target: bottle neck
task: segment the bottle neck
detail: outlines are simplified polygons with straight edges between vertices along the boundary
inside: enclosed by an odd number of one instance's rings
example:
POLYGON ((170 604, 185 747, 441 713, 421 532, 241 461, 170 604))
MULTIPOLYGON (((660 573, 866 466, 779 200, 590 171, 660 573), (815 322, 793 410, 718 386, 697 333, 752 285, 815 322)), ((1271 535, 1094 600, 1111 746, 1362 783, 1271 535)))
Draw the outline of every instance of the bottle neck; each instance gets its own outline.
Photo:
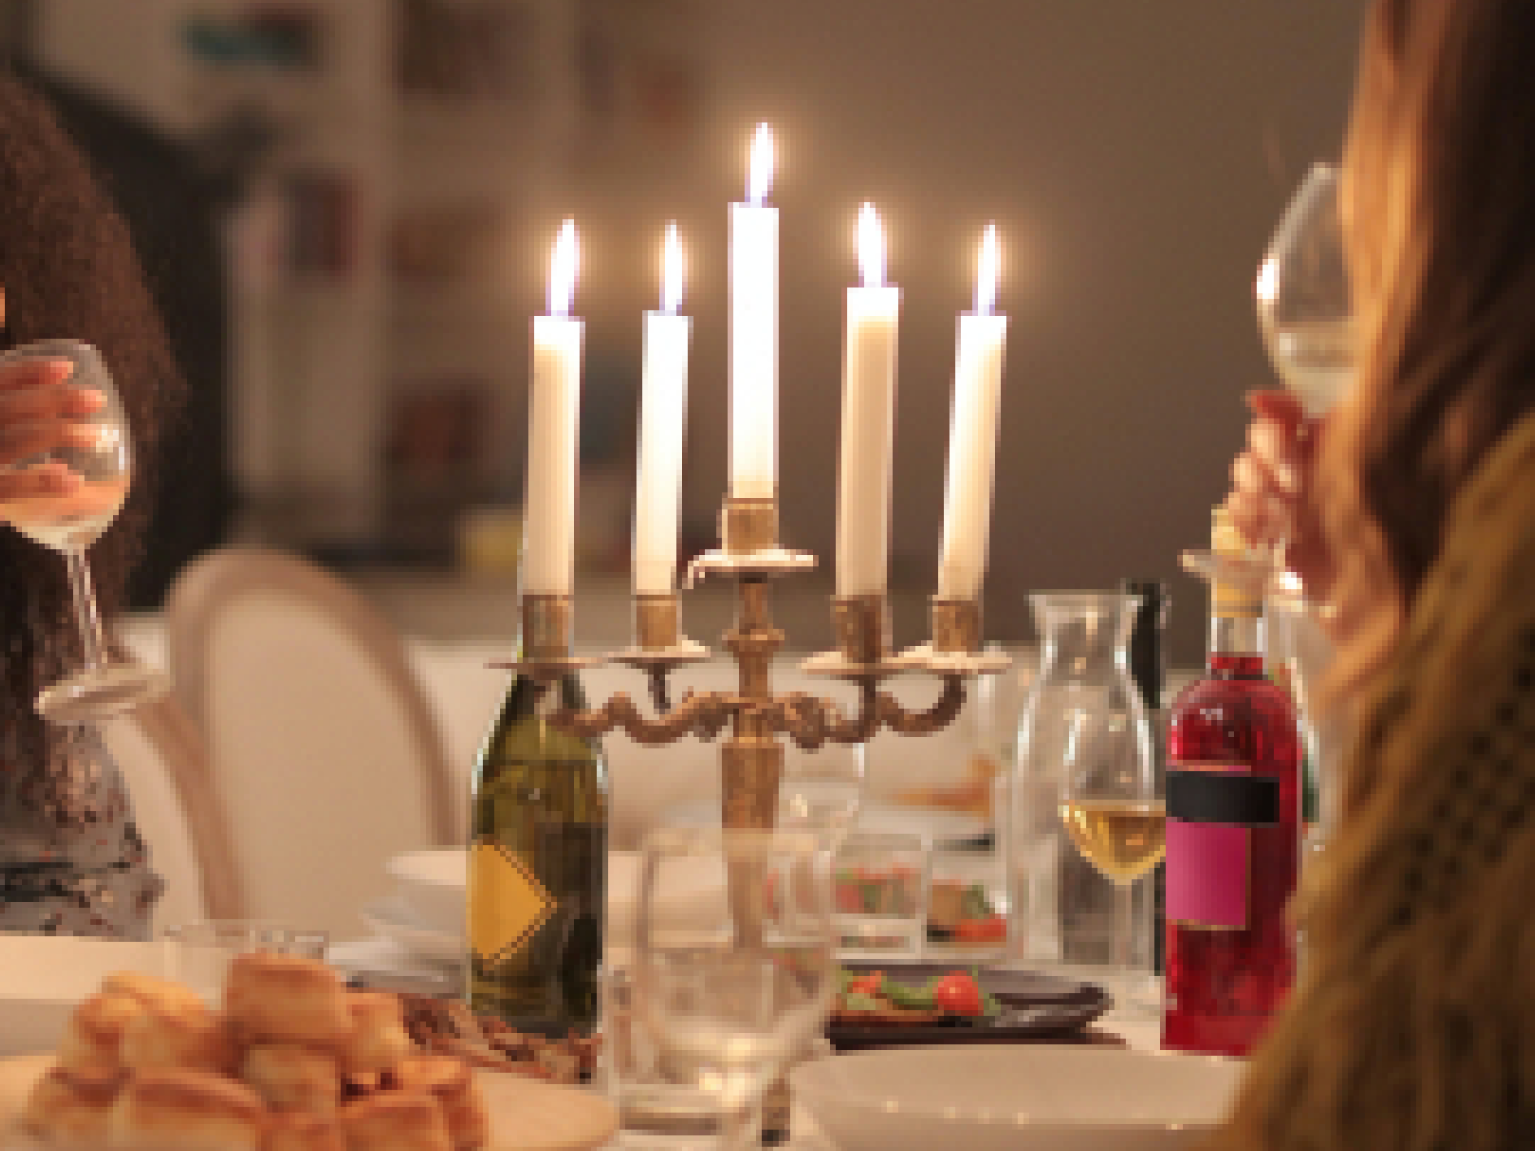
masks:
POLYGON ((1208 656, 1208 665, 1211 671, 1245 675, 1263 675, 1265 645, 1265 621, 1261 614, 1244 613, 1238 614, 1212 613, 1210 618, 1208 656))

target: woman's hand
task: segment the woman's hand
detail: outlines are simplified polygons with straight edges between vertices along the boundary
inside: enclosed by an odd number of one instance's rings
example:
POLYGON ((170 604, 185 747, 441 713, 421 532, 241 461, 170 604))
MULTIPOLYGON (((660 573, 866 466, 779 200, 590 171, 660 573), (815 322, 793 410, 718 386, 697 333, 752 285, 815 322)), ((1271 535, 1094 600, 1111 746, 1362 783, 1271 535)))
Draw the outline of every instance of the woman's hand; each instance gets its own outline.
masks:
POLYGON ((1246 450, 1237 457, 1231 468, 1232 488, 1226 502, 1235 524, 1253 547, 1283 547, 1286 566, 1300 577, 1311 597, 1324 597, 1333 575, 1333 564, 1314 504, 1313 470, 1324 423, 1306 418, 1296 396, 1282 389, 1250 392, 1246 401, 1255 418, 1249 426, 1246 450))

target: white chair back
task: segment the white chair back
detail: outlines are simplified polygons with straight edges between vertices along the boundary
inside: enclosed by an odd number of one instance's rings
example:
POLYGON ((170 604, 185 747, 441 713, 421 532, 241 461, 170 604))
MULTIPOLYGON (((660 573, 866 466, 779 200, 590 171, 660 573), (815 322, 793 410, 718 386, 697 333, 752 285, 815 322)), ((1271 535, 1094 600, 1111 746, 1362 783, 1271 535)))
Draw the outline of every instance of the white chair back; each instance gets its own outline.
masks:
POLYGON ((166 621, 170 662, 177 685, 208 742, 211 766, 228 809, 248 915, 286 919, 343 937, 359 932, 358 911, 389 888, 383 865, 400 851, 461 841, 465 830, 452 826, 449 771, 441 736, 395 630, 350 586, 307 561, 275 552, 229 549, 206 554, 185 569, 167 598, 166 621))
POLYGON ((102 729, 103 740, 123 775, 133 805, 135 823, 149 850, 151 866, 166 884, 152 920, 155 928, 211 917, 238 917, 243 911, 228 825, 214 789, 201 739, 178 701, 169 697, 107 722, 102 729))

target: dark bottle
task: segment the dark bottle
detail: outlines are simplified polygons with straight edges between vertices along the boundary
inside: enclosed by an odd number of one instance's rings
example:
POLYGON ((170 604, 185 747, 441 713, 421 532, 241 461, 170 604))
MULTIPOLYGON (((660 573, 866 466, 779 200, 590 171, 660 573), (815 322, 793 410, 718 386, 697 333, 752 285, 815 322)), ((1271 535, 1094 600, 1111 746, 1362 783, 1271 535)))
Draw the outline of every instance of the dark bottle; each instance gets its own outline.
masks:
POLYGON ((472 1010, 496 1016, 519 1029, 561 1035, 595 1028, 598 1014, 598 976, 602 954, 608 810, 606 770, 596 741, 560 732, 547 722, 551 711, 584 707, 579 681, 572 674, 545 686, 515 674, 477 759, 473 778, 468 893, 468 998, 472 1010))
MULTIPOLYGON (((1171 603, 1166 583, 1155 579, 1133 578, 1121 581, 1120 591, 1140 598, 1127 649, 1129 672, 1140 693, 1151 732, 1156 771, 1159 777, 1166 771, 1166 714, 1161 707, 1166 679, 1165 631, 1171 603)), ((1158 863, 1151 876, 1153 970, 1160 974, 1164 971, 1165 865, 1165 861, 1158 863)))

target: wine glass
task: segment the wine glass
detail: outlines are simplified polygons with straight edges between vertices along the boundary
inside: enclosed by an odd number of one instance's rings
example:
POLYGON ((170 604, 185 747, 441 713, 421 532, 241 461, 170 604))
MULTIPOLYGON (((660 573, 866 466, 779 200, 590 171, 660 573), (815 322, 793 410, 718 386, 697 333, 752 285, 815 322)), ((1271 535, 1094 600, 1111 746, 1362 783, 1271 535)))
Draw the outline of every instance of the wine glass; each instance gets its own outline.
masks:
MULTIPOLYGON (((1357 333, 1339 206, 1339 170, 1333 163, 1315 162, 1288 203, 1261 262, 1255 284, 1256 308, 1265 348, 1282 382, 1299 400, 1308 421, 1323 416, 1345 396, 1355 377, 1357 333)), ((1315 612, 1322 609, 1308 601, 1297 577, 1285 567, 1285 540, 1269 550, 1237 554, 1185 551, 1182 566, 1200 577, 1259 590, 1274 604, 1291 612, 1315 612)))
POLYGON ((1356 333, 1338 200, 1339 175, 1335 164, 1313 163, 1282 217, 1259 270, 1255 293, 1260 327, 1269 357, 1285 385, 1296 395, 1308 417, 1320 417, 1343 397, 1354 378, 1356 333))
POLYGON ((823 1027, 834 996, 836 966, 830 854, 826 837, 795 830, 661 827, 644 842, 634 961, 635 1006, 659 1044, 661 1061, 674 1081, 702 1088, 719 1106, 721 1146, 753 1146, 763 1092, 823 1027), (684 893, 690 902, 686 919, 666 912, 684 893), (700 885, 700 869, 714 873, 715 882, 700 885))
POLYGON ((1138 729, 1133 716, 1114 700, 1109 688, 1076 691, 1068 718, 1069 731, 1064 744, 1065 761, 1058 812, 1074 848, 1112 885, 1113 901, 1110 959, 1113 970, 1125 985, 1127 1001, 1139 994, 1132 960, 1133 914, 1133 883, 1161 862, 1165 847, 1165 790, 1154 759, 1141 744, 1147 735, 1138 729))
POLYGON ((170 683, 159 671, 118 661, 108 653, 85 552, 114 520, 126 498, 133 474, 133 454, 129 426, 109 373, 97 349, 72 339, 30 343, 0 355, 0 363, 34 360, 71 362, 69 384, 101 393, 105 402, 94 414, 72 418, 85 435, 73 435, 47 452, 17 461, 9 470, 22 471, 47 465, 61 465, 84 481, 69 493, 19 498, 0 504, 0 518, 38 543, 62 553, 66 563, 85 664, 81 670, 42 690, 35 703, 40 714, 55 724, 75 724, 96 721, 133 708, 166 692, 170 683))

